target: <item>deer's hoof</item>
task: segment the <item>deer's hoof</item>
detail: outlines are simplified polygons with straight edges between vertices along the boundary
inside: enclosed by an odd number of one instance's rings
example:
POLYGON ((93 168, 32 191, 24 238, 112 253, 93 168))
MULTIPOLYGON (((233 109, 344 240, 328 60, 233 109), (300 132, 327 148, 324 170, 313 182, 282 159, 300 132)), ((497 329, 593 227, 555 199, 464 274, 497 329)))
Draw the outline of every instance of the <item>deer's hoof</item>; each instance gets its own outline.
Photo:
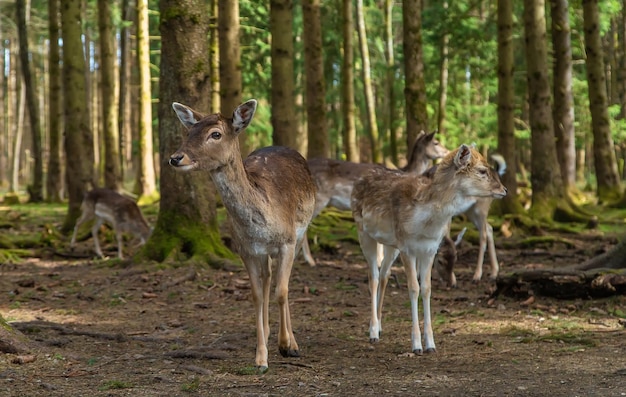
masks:
POLYGON ((423 354, 423 350, 421 349, 414 349, 413 352, 415 355, 421 356, 423 354))
POLYGON ((370 338, 370 340, 369 340, 371 344, 375 344, 379 342, 379 338, 370 338))
POLYGON ((268 370, 269 369, 268 366, 258 366, 257 369, 257 373, 260 375, 265 374, 268 370))
POLYGON ((292 349, 286 348, 288 349, 283 348, 279 348, 279 350, 280 354, 284 357, 300 357, 300 355, 299 350, 292 349))
POLYGON ((436 353, 436 349, 434 348, 429 348, 425 350, 425 353, 428 354, 432 354, 436 353))

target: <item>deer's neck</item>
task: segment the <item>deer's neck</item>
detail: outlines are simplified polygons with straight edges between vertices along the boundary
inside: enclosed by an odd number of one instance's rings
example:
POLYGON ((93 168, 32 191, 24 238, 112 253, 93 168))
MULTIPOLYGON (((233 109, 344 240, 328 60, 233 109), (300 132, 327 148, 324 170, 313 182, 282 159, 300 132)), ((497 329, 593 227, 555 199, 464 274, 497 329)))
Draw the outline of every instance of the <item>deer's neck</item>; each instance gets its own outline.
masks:
POLYGON ((410 159, 409 163, 403 168, 403 171, 410 173, 418 174, 418 175, 423 173, 429 168, 431 161, 429 160, 422 149, 418 151, 414 152, 410 159))
POLYGON ((260 210, 263 206, 263 199, 258 190, 254 188, 250 182, 241 158, 235 157, 232 162, 215 170, 211 173, 215 185, 222 198, 223 203, 228 212, 235 222, 246 224, 250 222, 264 222, 264 214, 260 210))
POLYGON ((453 216, 464 212, 475 203, 475 198, 467 195, 461 186, 458 175, 445 175, 443 172, 435 175, 433 182, 430 188, 427 192, 429 195, 429 201, 433 203, 436 209, 445 217, 453 216))

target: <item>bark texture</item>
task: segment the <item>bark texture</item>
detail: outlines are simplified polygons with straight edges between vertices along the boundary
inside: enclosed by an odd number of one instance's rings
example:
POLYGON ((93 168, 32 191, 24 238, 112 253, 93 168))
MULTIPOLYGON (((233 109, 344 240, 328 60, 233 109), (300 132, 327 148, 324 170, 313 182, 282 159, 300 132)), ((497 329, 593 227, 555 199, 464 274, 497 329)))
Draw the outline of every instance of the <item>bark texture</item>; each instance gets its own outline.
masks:
POLYGON ((223 263, 224 258, 234 258, 232 252, 225 247, 219 235, 216 210, 216 190, 207 172, 177 173, 166 163, 170 156, 178 149, 185 131, 171 107, 173 101, 189 105, 196 109, 210 109, 210 77, 208 51, 208 8, 203 0, 161 0, 160 5, 161 16, 160 31, 162 38, 162 56, 160 80, 159 127, 160 157, 163 161, 160 168, 161 197, 159 215, 154 231, 142 252, 142 256, 159 261, 177 261, 191 259, 217 266, 223 263))

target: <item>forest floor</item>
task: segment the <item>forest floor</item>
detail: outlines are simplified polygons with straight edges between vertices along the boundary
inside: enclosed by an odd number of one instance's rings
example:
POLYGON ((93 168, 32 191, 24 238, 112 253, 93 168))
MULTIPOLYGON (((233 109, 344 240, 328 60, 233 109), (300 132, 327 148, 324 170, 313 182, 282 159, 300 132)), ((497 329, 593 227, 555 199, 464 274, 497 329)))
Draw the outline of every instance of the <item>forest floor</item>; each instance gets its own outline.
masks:
MULTIPOLYGON (((293 326, 302 357, 281 358, 276 344, 277 310, 273 300, 270 307, 269 371, 261 376, 254 371, 255 339, 254 316, 246 272, 239 268, 220 270, 182 266, 174 268, 152 263, 91 259, 92 240, 83 241, 71 256, 65 240, 53 249, 33 249, 19 262, 0 263, 0 314, 23 332, 34 345, 33 356, 0 355, 0 396, 378 396, 382 395, 467 396, 626 396, 626 296, 599 299, 560 300, 535 296, 533 302, 523 297, 491 296, 496 285, 485 277, 479 285, 471 282, 477 249, 471 236, 461 244, 456 272, 460 287, 451 289, 434 279, 432 297, 436 353, 416 356, 410 352, 410 312, 406 280, 401 266, 393 267, 398 283, 392 282, 386 293, 382 339, 375 345, 368 343, 369 299, 367 272, 359 247, 349 238, 340 238, 314 252, 319 266, 310 267, 298 259, 290 281, 290 303, 293 326)), ((553 232, 568 240, 556 239, 528 246, 513 237, 505 239, 497 232, 497 246, 503 274, 520 269, 556 268, 581 262, 616 243, 615 234, 596 231, 575 233, 553 232)), ((63 214, 48 211, 52 219, 28 214, 28 206, 0 208, 0 225, 4 234, 37 233, 42 237, 61 224, 63 214)), ((102 248, 114 257, 115 245, 108 237, 102 248)))

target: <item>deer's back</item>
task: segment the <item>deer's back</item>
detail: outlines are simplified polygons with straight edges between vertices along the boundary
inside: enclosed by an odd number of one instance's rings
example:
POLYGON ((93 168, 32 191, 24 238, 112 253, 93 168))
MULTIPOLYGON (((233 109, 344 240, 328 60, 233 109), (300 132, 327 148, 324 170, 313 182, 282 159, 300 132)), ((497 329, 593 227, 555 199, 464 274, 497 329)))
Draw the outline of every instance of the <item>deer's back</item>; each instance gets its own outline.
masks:
POLYGON ((247 157, 244 162, 246 173, 251 184, 277 215, 281 214, 288 223, 293 219, 297 225, 308 224, 312 216, 315 197, 315 186, 306 161, 301 154, 294 150, 286 147, 273 146, 256 150, 247 157))
POLYGON ((324 158, 314 158, 307 161, 317 188, 317 197, 318 201, 329 204, 339 209, 346 210, 350 210, 350 199, 354 184, 357 180, 374 169, 383 167, 381 165, 368 163, 357 163, 339 160, 324 158))

